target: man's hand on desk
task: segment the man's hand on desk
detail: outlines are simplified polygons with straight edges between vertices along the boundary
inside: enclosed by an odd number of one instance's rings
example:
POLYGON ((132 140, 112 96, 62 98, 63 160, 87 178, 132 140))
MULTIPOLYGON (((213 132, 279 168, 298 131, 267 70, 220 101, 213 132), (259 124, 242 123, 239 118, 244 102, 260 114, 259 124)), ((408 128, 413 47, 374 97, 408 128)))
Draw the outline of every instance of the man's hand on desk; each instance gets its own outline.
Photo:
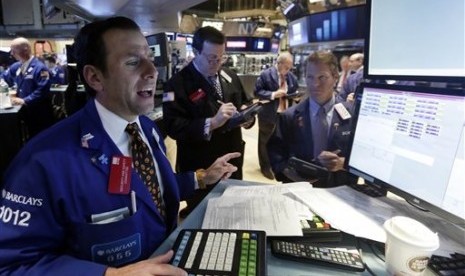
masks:
POLYGON ((16 97, 12 97, 11 100, 12 105, 24 105, 25 103, 25 102, 22 98, 16 97))
POLYGON ((142 261, 129 265, 119 268, 114 268, 110 267, 106 269, 105 276, 131 275, 159 275, 188 276, 187 272, 177 267, 168 264, 174 253, 171 250, 163 255, 150 259, 142 261))
POLYGON ((221 157, 217 158, 211 166, 205 170, 197 170, 196 173, 200 188, 204 185, 209 185, 214 184, 221 180, 229 178, 231 174, 237 171, 237 167, 229 163, 229 160, 240 157, 242 153, 236 152, 226 154, 221 157))

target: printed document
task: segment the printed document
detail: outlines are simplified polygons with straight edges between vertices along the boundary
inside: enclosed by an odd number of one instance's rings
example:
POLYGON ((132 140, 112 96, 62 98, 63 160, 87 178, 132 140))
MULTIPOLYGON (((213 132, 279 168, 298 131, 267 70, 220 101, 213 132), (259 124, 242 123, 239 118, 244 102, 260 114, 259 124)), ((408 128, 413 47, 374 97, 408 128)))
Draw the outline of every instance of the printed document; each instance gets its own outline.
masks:
MULTIPOLYGON (((258 185, 256 186, 232 186, 227 188, 221 197, 209 199, 203 223, 201 228, 208 229, 237 229, 262 230, 266 232, 267 236, 302 236, 300 219, 312 216, 309 209, 299 201, 292 198, 294 196, 289 192, 288 185, 258 185)), ((293 187, 297 190, 311 188, 310 183, 296 183, 293 187)))

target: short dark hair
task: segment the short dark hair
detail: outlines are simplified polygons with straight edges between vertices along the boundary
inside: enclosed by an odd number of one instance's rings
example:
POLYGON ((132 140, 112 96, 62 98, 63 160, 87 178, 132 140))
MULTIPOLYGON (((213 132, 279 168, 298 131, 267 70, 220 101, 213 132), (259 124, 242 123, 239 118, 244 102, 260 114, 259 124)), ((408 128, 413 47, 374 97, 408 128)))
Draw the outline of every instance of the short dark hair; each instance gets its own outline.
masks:
POLYGON ((87 84, 83 75, 83 69, 85 65, 92 65, 101 70, 104 75, 107 71, 106 62, 107 55, 106 46, 103 39, 103 35, 107 32, 114 29, 127 30, 135 30, 140 31, 139 26, 131 19, 124 17, 112 17, 104 20, 95 21, 84 26, 75 37, 75 42, 73 46, 74 50, 74 54, 77 64, 77 69, 87 91, 90 96, 95 96, 97 92, 87 84))
POLYGON ((193 38, 192 47, 200 53, 202 52, 204 42, 209 42, 215 44, 225 44, 226 40, 225 35, 215 28, 210 26, 206 26, 206 27, 199 28, 194 34, 193 38))

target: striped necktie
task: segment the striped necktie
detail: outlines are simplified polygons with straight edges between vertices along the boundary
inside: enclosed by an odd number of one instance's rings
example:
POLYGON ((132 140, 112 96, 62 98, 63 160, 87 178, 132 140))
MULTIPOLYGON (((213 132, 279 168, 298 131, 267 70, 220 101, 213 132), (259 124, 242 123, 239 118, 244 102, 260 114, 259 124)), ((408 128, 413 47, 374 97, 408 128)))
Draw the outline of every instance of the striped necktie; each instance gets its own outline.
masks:
POLYGON ((208 77, 209 80, 213 87, 214 87, 215 91, 220 98, 221 99, 223 99, 223 95, 222 91, 221 86, 217 79, 217 75, 213 76, 208 77))

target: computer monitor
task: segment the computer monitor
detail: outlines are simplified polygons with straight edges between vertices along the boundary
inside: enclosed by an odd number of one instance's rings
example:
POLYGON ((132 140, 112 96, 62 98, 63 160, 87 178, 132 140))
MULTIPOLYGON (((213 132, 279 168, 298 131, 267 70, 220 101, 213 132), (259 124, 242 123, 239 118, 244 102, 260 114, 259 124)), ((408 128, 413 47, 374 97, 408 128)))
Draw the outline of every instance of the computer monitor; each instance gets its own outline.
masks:
POLYGON ((348 163, 348 170, 370 182, 386 186, 388 190, 403 197, 408 201, 441 216, 450 221, 465 226, 465 133, 465 90, 454 89, 408 86, 396 86, 384 84, 362 84, 356 94, 355 118, 350 156, 348 163))
POLYGON ((308 13, 307 5, 304 0, 289 0, 287 1, 279 1, 280 3, 281 9, 285 18, 289 22, 293 21, 304 16, 308 13))
POLYGON ((417 81, 460 82, 465 81, 465 2, 461 0, 435 1, 413 0, 406 1, 402 0, 366 0, 369 30, 366 38, 364 74, 366 78, 409 80, 417 81))
POLYGON ((167 51, 168 45, 168 39, 166 34, 164 33, 158 33, 146 37, 147 42, 151 50, 153 51, 154 55, 154 62, 156 66, 167 66, 169 62, 168 55, 168 49, 167 51))
POLYGON ((322 12, 312 14, 308 16, 309 40, 310 43, 315 43, 332 41, 355 40, 360 40, 365 38, 366 26, 366 9, 365 5, 359 5, 350 7, 322 12))
POLYGON ((288 26, 289 45, 292 47, 293 46, 297 46, 303 44, 309 43, 309 37, 308 18, 304 17, 289 23, 288 26))

